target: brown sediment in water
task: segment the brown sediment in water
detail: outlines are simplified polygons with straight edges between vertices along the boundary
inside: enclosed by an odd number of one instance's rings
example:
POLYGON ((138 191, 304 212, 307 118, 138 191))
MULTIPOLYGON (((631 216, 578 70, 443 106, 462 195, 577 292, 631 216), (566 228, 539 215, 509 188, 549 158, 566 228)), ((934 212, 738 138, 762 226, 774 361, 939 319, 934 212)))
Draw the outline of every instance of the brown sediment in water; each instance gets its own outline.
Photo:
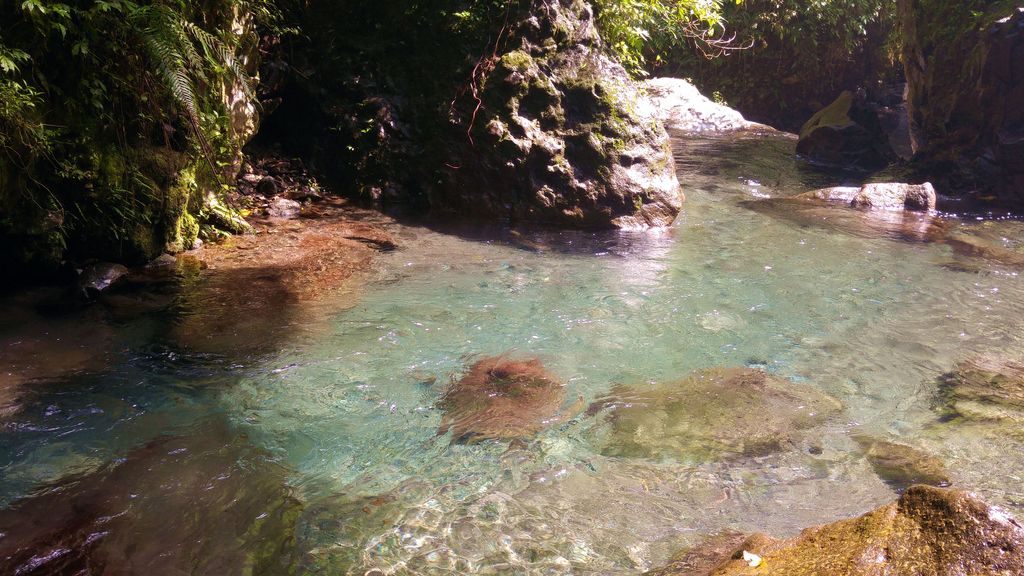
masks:
POLYGON ((539 359, 515 359, 498 356, 483 358, 474 363, 466 374, 451 384, 440 402, 444 414, 439 430, 440 435, 451 431, 454 440, 475 441, 489 439, 530 437, 549 426, 570 417, 581 405, 562 411, 566 395, 564 386, 559 379, 545 368, 539 359))
POLYGON ((355 301, 366 274, 378 252, 394 249, 396 244, 386 229, 389 220, 377 213, 351 207, 341 200, 328 200, 305 212, 305 217, 288 220, 263 219, 252 222, 256 234, 231 237, 221 244, 209 245, 179 258, 179 264, 197 261, 202 263, 197 282, 184 295, 183 314, 173 331, 175 339, 190 350, 206 352, 261 351, 275 347, 288 328, 298 326, 308 330, 326 317, 324 309, 337 310, 355 301))
POLYGON ((0 331, 0 424, 17 414, 34 385, 55 380, 79 373, 99 370, 108 365, 117 347, 115 329, 106 323, 103 311, 91 309, 63 315, 46 316, 35 309, 41 301, 53 297, 49 290, 22 294, 0 301, 0 318, 4 318, 4 327, 0 331))

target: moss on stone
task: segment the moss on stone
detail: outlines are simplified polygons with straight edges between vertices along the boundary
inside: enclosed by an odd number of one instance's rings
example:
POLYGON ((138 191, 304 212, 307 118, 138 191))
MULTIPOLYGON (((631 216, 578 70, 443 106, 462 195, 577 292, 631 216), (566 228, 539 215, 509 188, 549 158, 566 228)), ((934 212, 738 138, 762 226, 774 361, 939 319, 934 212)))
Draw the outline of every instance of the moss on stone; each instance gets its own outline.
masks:
POLYGON ((841 127, 853 125, 854 121, 848 116, 853 103, 853 94, 848 91, 844 91, 828 106, 822 109, 808 120, 801 129, 800 134, 801 139, 805 138, 812 132, 818 128, 824 126, 841 127))
POLYGON ((505 54, 501 58, 501 64, 506 68, 513 71, 525 72, 530 68, 533 63, 533 59, 529 54, 522 50, 514 50, 505 54))

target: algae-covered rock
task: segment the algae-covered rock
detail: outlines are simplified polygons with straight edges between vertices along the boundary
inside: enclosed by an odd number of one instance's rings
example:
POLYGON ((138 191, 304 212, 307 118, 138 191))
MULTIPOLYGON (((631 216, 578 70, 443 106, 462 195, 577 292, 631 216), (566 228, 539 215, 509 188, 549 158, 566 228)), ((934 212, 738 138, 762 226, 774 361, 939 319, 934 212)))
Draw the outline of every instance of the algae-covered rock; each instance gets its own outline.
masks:
POLYGON ((939 379, 944 401, 941 408, 953 415, 976 421, 1003 422, 1014 424, 1024 424, 1024 363, 1016 360, 1005 359, 992 356, 980 356, 958 363, 951 372, 939 379))
POLYGON ((757 533, 735 546, 717 544, 709 550, 699 547, 667 566, 649 573, 661 576, 909 576, 1016 575, 1024 573, 1024 529, 1004 511, 988 505, 970 493, 923 486, 912 486, 896 501, 859 517, 805 530, 795 538, 780 541, 757 533), (742 558, 744 550, 758 556, 757 566, 742 558), (701 563, 696 571, 686 568, 697 564, 688 559, 700 554, 701 563))
POLYGON ((854 439, 864 451, 867 459, 880 478, 897 490, 902 491, 916 484, 923 484, 944 487, 951 483, 948 472, 941 460, 913 447, 864 435, 855 435, 854 439))
POLYGON ((538 359, 511 359, 500 356, 483 358, 472 365, 466 374, 450 385, 439 404, 444 411, 439 434, 451 431, 453 439, 471 441, 498 438, 514 438, 531 436, 554 423, 562 421, 577 409, 562 410, 565 397, 564 386, 557 377, 546 370, 538 359))
POLYGON ((494 61, 478 98, 459 120, 473 124, 468 135, 461 135, 450 151, 455 158, 445 163, 443 184, 431 193, 431 207, 436 210, 584 228, 641 228, 670 225, 681 209, 683 198, 677 181, 668 136, 641 90, 618 63, 606 56, 589 4, 564 0, 534 0, 510 27, 508 49, 494 61))
POLYGON ((634 386, 616 386, 608 396, 597 401, 590 408, 590 413, 602 415, 606 423, 598 429, 597 442, 603 455, 654 458, 671 458, 687 461, 705 461, 728 457, 765 455, 786 450, 799 440, 803 431, 822 423, 841 409, 839 402, 811 386, 796 384, 756 369, 740 368, 715 368, 701 371, 679 382, 661 383, 652 387, 634 386))
POLYGON ((797 153, 811 161, 830 166, 875 169, 885 166, 893 155, 886 136, 882 131, 877 117, 850 92, 845 91, 833 102, 810 118, 802 127, 796 149, 797 153))

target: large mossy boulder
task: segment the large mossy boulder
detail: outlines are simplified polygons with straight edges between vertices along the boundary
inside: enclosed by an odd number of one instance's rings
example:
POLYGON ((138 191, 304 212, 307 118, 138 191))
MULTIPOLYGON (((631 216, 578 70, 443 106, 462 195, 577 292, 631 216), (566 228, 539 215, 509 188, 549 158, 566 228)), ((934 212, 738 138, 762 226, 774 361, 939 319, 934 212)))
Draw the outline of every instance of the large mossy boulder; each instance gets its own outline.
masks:
POLYGON ((508 49, 497 57, 479 92, 480 107, 465 115, 472 124, 468 138, 462 134, 453 150, 459 156, 446 164, 443 183, 431 193, 431 207, 518 221, 587 228, 640 228, 671 225, 684 200, 676 177, 668 136, 660 122, 649 114, 653 107, 640 104, 646 97, 620 64, 606 56, 590 5, 582 2, 535 0, 510 29, 508 49))
POLYGON ((566 395, 563 383, 553 374, 546 370, 538 358, 520 359, 499 356, 483 358, 474 363, 462 377, 453 381, 445 392, 438 406, 444 411, 438 434, 451 432, 453 440, 470 442, 491 439, 527 438, 534 435, 550 425, 561 421, 578 411, 581 406, 563 410, 566 395))
POLYGON ((768 455, 794 448, 807 430, 821 424, 841 410, 840 402, 813 387, 794 383, 759 370, 746 368, 714 368, 700 371, 683 380, 647 386, 616 386, 609 395, 593 403, 588 412, 603 419, 595 431, 595 442, 603 454, 610 456, 647 458, 700 462, 736 457, 768 455))
POLYGON ((951 372, 943 376, 940 380, 943 402, 940 408, 950 416, 985 422, 1001 422, 1016 425, 1024 424, 1024 363, 992 356, 982 356, 959 362, 951 372))
POLYGON ((667 566, 647 573, 653 576, 933 576, 987 576, 1024 574, 1024 528, 1004 511, 988 505, 970 493, 923 486, 913 486, 898 500, 859 517, 805 530, 795 538, 779 540, 758 533, 745 539, 735 537, 713 540, 707 548, 700 546, 676 559, 667 566))
POLYGON ((1003 0, 900 0, 898 4, 902 39, 901 57, 908 84, 907 104, 916 168, 943 188, 964 193, 976 193, 977 199, 994 200, 1018 208, 1024 205, 1024 37, 1024 9, 1019 2, 1003 0))
POLYGON ((894 156, 876 113, 859 98, 849 91, 844 91, 832 103, 815 114, 802 127, 796 149, 797 153, 809 161, 826 166, 872 170, 884 167, 894 156))

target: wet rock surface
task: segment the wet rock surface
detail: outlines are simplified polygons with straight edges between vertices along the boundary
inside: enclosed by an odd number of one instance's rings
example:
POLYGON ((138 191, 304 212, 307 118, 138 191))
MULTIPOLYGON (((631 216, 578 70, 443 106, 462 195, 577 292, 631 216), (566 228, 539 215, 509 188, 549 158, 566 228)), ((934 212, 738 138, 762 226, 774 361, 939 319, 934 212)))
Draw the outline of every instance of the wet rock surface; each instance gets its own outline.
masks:
POLYGON ((120 264, 104 262, 87 265, 82 271, 77 280, 77 287, 84 295, 91 297, 108 290, 126 278, 129 272, 128 268, 120 264))
POLYGON ((0 573, 22 575, 61 574, 143 574, 164 575, 191 573, 236 575, 292 573, 295 524, 302 507, 285 486, 286 471, 256 454, 218 425, 205 428, 201 437, 172 437, 156 440, 129 453, 121 463, 111 464, 95 472, 69 479, 0 511, 0 573))
POLYGON ((812 162, 828 166, 871 170, 884 167, 894 156, 889 146, 887 135, 883 132, 876 114, 858 97, 848 91, 842 93, 835 101, 810 118, 802 127, 796 149, 797 153, 812 162))
POLYGON ((864 451, 866 458, 881 479, 898 491, 902 491, 917 483, 941 487, 949 486, 951 482, 948 472, 941 460, 918 449, 907 445, 876 438, 861 434, 852 437, 864 451))
POLYGON ((439 404, 444 413, 438 434, 452 433, 453 440, 461 441, 529 437, 549 426, 567 419, 578 410, 579 406, 564 409, 566 395, 564 385, 556 376, 546 370, 538 359, 517 359, 501 356, 484 358, 474 363, 466 374, 450 385, 439 404))
POLYGON ((1003 575, 1024 573, 1024 531, 1018 522, 1000 509, 988 505, 970 493, 923 486, 915 486, 908 489, 899 500, 859 517, 805 530, 795 538, 779 540, 758 533, 735 545, 739 538, 712 540, 707 547, 698 547, 669 565, 648 574, 662 576, 753 576, 757 575, 908 576, 1003 575), (742 557, 744 550, 760 557, 756 567, 742 557))
POLYGON ((642 87, 650 99, 640 101, 641 106, 651 105, 654 109, 649 114, 663 123, 667 129, 688 132, 717 132, 747 129, 772 130, 767 126, 747 121, 741 113, 726 106, 715 102, 705 96, 692 84, 686 80, 675 78, 653 78, 643 82, 642 87))
POLYGON ((943 399, 942 409, 952 416, 958 416, 970 420, 986 422, 1001 422, 1016 425, 1024 423, 1024 363, 1017 360, 988 356, 980 356, 958 363, 951 372, 940 378, 940 388, 943 399))
POLYGON ((742 368, 715 368, 701 371, 679 382, 663 383, 650 387, 617 385, 610 395, 593 403, 587 412, 603 418, 606 429, 598 429, 598 443, 603 454, 611 456, 674 459, 686 461, 710 461, 729 457, 766 455, 792 449, 806 430, 823 423, 842 409, 839 402, 810 386, 793 383, 756 369, 742 368))
POLYGON ((936 206, 936 194, 932 185, 928 183, 918 185, 901 183, 870 183, 860 187, 835 187, 816 190, 792 197, 793 200, 821 201, 848 205, 856 208, 886 210, 895 210, 934 211, 936 206))

